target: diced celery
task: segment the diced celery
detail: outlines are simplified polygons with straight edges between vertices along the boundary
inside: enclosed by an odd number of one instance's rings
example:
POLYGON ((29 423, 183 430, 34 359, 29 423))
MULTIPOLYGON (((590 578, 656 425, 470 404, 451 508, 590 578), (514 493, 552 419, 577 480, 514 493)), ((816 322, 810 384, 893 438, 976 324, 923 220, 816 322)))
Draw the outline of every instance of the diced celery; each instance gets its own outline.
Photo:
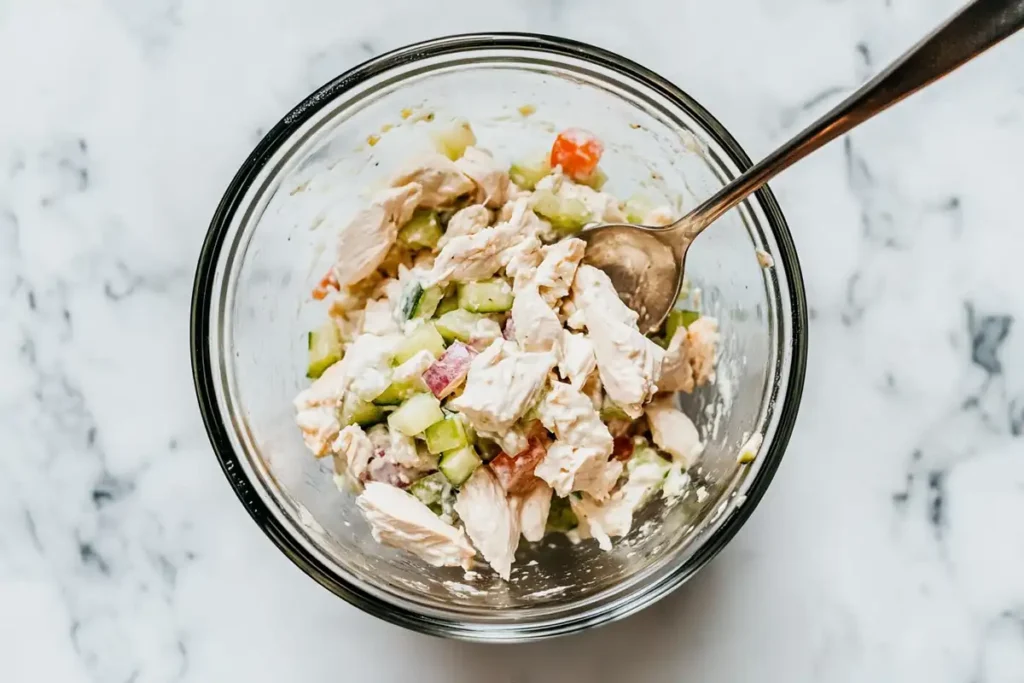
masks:
POLYGON ((414 482, 408 489, 408 492, 425 504, 429 506, 440 505, 444 489, 448 482, 442 473, 436 472, 414 482))
POLYGON ((433 249, 437 244, 443 232, 436 211, 421 209, 417 209, 411 218, 398 232, 398 241, 402 244, 413 250, 424 248, 433 249))
POLYGON ((387 417, 388 426, 407 436, 415 436, 420 434, 432 425, 445 418, 439 403, 432 394, 420 393, 411 397, 396 410, 387 417))
POLYGON ((343 402, 339 418, 341 423, 346 426, 351 425, 368 426, 382 421, 384 417, 384 411, 377 405, 363 400, 352 394, 348 394, 343 402))
POLYGON ((421 350, 427 350, 436 358, 440 357, 446 348, 444 340, 433 323, 427 322, 419 326, 398 345, 393 357, 393 364, 398 365, 404 362, 421 350))
POLYGON ((436 328, 446 342, 451 343, 455 341, 469 342, 473 331, 478 322, 486 316, 473 313, 461 308, 444 313, 435 322, 436 328))
POLYGON ((510 166, 509 175, 510 179, 518 186, 527 190, 533 190, 538 182, 550 173, 551 169, 547 159, 541 161, 532 163, 528 162, 514 163, 510 166))
POLYGON ((435 317, 441 317, 445 314, 451 311, 458 310, 458 296, 457 291, 452 290, 443 297, 434 313, 435 317))
POLYGON ((546 527, 548 531, 559 532, 566 532, 575 528, 578 524, 578 520, 570 505, 568 498, 553 496, 551 502, 546 527))
POLYGON ((342 342, 340 333, 333 321, 329 320, 317 330, 308 332, 308 358, 307 377, 314 379, 319 378, 326 369, 342 358, 343 354, 342 342))
POLYGON ((428 427, 424 434, 428 451, 432 454, 437 454, 458 449, 469 444, 468 437, 461 418, 457 416, 450 416, 428 427))
POLYGON ((476 144, 476 137, 468 121, 461 119, 454 122, 454 125, 447 129, 436 132, 433 136, 436 148, 453 161, 459 159, 464 153, 466 148, 476 144))
POLYGON ((534 194, 534 211, 549 222, 556 231, 563 234, 573 234, 582 229, 591 220, 591 213, 587 206, 581 200, 573 198, 563 199, 550 192, 539 191, 534 194))
POLYGON ((390 405, 399 405, 418 391, 410 383, 400 382, 392 382, 382 393, 373 400, 374 404, 385 406, 390 405))
POLYGON ((466 445, 462 448, 444 453, 441 458, 438 467, 453 486, 458 486, 465 482, 482 463, 474 447, 466 445))
POLYGON ((666 322, 666 332, 665 337, 667 341, 670 341, 680 326, 686 328, 700 317, 700 313, 695 311, 687 310, 672 310, 669 315, 666 322))
POLYGON ((459 306, 467 311, 484 313, 493 312, 503 312, 511 309, 513 301, 512 289, 506 281, 500 278, 496 278, 489 280, 465 283, 459 286, 459 306))
POLYGON ((444 296, 443 290, 439 287, 435 286, 424 290, 414 311, 413 317, 425 319, 433 316, 444 296))
POLYGON ((585 179, 579 182, 588 186, 597 191, 601 190, 608 179, 607 175, 598 167, 585 179))

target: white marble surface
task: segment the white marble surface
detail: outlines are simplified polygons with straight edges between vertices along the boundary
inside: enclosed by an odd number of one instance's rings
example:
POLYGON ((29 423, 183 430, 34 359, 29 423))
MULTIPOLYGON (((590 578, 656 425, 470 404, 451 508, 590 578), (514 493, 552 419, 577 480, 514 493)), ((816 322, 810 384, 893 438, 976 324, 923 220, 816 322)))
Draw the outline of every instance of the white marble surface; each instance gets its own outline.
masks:
POLYGON ((1024 491, 1024 238, 1018 205, 1024 186, 1024 36, 1006 45, 774 182, 803 259, 812 314, 810 359, 801 418, 781 470, 756 514, 730 546, 688 586, 633 619, 578 636, 521 647, 469 645, 428 638, 379 622, 327 594, 278 553, 239 506, 215 463, 198 415, 191 383, 187 332, 191 276, 208 219, 228 179, 263 132, 316 85, 371 55, 413 40, 458 31, 501 29, 559 33, 615 49, 667 75, 716 113, 756 158, 832 103, 956 6, 956 0, 770 0, 433 2, 318 0, 0 0, 0 680, 7 681, 502 681, 900 681, 986 683, 1024 680, 1024 491))

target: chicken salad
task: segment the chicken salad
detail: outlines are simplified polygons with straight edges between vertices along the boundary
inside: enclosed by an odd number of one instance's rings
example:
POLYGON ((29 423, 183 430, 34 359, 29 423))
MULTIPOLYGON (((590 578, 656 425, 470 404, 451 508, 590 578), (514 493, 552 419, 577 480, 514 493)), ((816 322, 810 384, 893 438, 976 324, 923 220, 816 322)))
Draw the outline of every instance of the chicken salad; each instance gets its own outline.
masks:
POLYGON ((585 243, 575 236, 587 223, 609 221, 664 222, 666 207, 638 211, 601 190, 605 177, 598 165, 603 149, 596 137, 576 129, 560 132, 543 162, 503 165, 476 143, 471 127, 464 122, 443 139, 438 151, 413 158, 339 231, 337 260, 312 293, 328 305, 327 321, 308 335, 308 385, 294 400, 296 421, 307 448, 318 458, 331 458, 338 488, 359 493, 356 502, 377 541, 406 550, 430 565, 470 568, 478 556, 507 581, 521 540, 536 542, 548 534, 567 533, 573 540, 594 538, 603 550, 630 531, 635 513, 656 495, 679 496, 681 477, 698 462, 703 446, 697 427, 675 402, 674 391, 689 392, 714 380, 718 328, 715 319, 689 310, 674 310, 662 330, 646 336, 637 329, 637 314, 620 301, 606 273, 583 263, 585 243))

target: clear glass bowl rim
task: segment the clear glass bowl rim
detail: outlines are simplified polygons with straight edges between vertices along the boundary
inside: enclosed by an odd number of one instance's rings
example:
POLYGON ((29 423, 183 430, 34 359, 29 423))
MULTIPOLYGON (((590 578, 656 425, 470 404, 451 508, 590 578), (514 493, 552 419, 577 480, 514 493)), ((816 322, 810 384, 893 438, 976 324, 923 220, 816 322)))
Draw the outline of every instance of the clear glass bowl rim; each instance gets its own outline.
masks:
POLYGON ((672 592, 712 559, 735 535, 753 511, 769 485, 781 461, 793 429, 800 404, 807 360, 807 304, 799 261, 788 225, 771 190, 766 186, 755 194, 779 247, 779 256, 787 274, 792 314, 792 348, 781 350, 792 354, 785 401, 779 410, 777 429, 741 507, 709 534, 690 560, 652 590, 641 589, 625 603, 607 605, 574 619, 518 631, 513 623, 500 633, 476 633, 453 620, 435 618, 386 602, 339 578, 305 550, 273 515, 247 479, 217 405, 214 367, 209 348, 210 310, 217 264, 234 216, 251 185, 268 160, 306 121, 343 92, 392 68, 420 60, 480 50, 511 49, 579 59, 609 69, 658 93, 699 121, 705 133, 717 141, 741 170, 753 164, 736 140, 702 105, 669 81, 637 63, 602 48, 559 37, 538 34, 494 32, 453 35, 410 44, 365 61, 323 85, 284 116, 254 148, 231 181, 215 211, 202 247, 195 275, 191 307, 190 342, 194 386, 207 434, 224 474, 251 517, 276 546, 307 575, 349 603, 379 618, 423 633, 470 640, 523 641, 575 632, 628 616, 672 592))

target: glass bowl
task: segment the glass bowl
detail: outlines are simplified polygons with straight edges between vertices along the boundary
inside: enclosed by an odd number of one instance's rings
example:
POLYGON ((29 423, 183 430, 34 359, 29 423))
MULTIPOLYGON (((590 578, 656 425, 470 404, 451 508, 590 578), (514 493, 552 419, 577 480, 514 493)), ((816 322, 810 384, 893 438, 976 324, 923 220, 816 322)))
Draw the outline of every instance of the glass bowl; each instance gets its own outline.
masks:
POLYGON ((504 583, 484 565, 474 577, 457 568, 432 568, 409 554, 375 543, 354 504, 353 495, 339 492, 332 481, 329 457, 318 462, 304 447, 294 421, 291 399, 305 386, 306 332, 324 321, 325 308, 308 294, 333 257, 337 216, 349 216, 409 154, 431 147, 431 132, 457 116, 471 121, 480 144, 505 162, 543 153, 557 130, 572 126, 592 130, 605 144, 606 189, 621 199, 641 192, 685 210, 751 164, 728 132, 692 98, 653 72, 607 51, 567 40, 534 35, 480 34, 443 38, 403 48, 364 63, 328 83, 285 116, 256 147, 232 181, 216 211, 201 253, 194 288, 191 328, 193 368, 200 406, 213 447, 234 490, 260 528, 303 570, 329 590, 374 615, 422 632, 480 641, 519 641, 572 632, 628 615, 662 597, 689 578, 731 539, 764 493, 782 457, 797 414, 806 358, 806 306, 797 256, 782 213, 767 187, 719 221, 692 247, 686 269, 705 313, 718 316, 723 337, 716 384, 679 398, 708 443, 692 490, 676 504, 650 503, 611 552, 600 551, 593 540, 573 545, 561 536, 520 545, 511 581, 504 583), (738 463, 740 447, 756 434, 764 438, 754 462, 738 463), (755 254, 758 248, 773 256, 775 267, 762 268, 755 254))

